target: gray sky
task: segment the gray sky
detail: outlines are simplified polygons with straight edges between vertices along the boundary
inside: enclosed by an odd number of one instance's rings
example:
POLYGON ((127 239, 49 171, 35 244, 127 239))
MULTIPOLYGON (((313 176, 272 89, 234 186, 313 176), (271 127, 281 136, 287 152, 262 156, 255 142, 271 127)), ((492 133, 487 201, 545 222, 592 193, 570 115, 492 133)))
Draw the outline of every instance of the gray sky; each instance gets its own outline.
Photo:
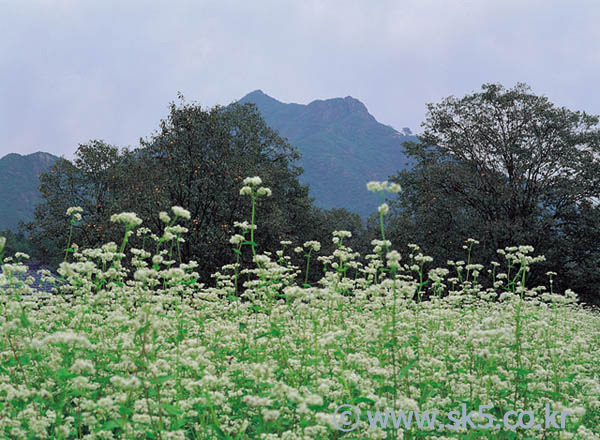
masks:
POLYGON ((158 129, 160 119, 167 116, 169 102, 176 101, 177 91, 205 107, 233 102, 256 88, 283 102, 307 103, 315 99, 350 96, 360 99, 378 120, 399 130, 406 126, 419 133, 427 102, 437 102, 449 95, 461 96, 478 90, 484 82, 499 82, 510 88, 518 81, 529 83, 535 93, 546 95, 555 104, 600 115, 600 1, 389 0, 205 1, 62 1, 0 0, 0 157, 11 152, 26 154, 41 150, 71 158, 78 145, 97 138, 119 146, 134 146, 158 129))

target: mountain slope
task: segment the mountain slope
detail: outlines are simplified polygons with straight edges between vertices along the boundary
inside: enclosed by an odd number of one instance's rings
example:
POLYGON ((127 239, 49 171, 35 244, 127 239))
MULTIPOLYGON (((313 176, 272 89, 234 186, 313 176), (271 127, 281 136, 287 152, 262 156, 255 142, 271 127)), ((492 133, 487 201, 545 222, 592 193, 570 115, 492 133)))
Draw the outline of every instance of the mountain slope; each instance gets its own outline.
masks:
POLYGON ((383 181, 396 174, 398 170, 413 167, 414 159, 406 157, 402 143, 408 141, 416 141, 415 136, 407 136, 386 125, 377 122, 362 102, 352 97, 315 100, 307 105, 282 103, 264 93, 259 89, 241 98, 238 103, 254 103, 260 111, 267 124, 296 147, 302 157, 297 164, 305 169, 299 179, 301 183, 310 185, 310 196, 315 197, 315 205, 326 209, 341 208, 360 214, 363 220, 377 209, 380 202, 378 196, 367 191, 366 182, 373 180, 383 181))
POLYGON ((13 231, 17 230, 19 220, 29 221, 33 219, 33 214, 35 207, 40 202, 40 196, 38 190, 40 173, 47 171, 59 157, 43 152, 38 152, 24 156, 12 153, 0 158, 0 229, 9 229, 13 231))

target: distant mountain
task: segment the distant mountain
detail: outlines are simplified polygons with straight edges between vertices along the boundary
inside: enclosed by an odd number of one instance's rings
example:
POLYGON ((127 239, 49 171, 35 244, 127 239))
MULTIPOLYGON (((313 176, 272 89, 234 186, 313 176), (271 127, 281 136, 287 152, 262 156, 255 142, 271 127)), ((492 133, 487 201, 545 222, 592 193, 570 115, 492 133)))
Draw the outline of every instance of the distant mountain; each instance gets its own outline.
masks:
POLYGON ((368 111, 364 104, 351 96, 324 100, 316 100, 306 105, 281 102, 257 90, 243 97, 238 103, 254 103, 269 126, 276 130, 294 146, 302 156, 297 165, 304 167, 304 173, 299 177, 300 183, 310 185, 310 197, 315 197, 315 205, 326 209, 341 208, 360 214, 363 220, 377 209, 380 197, 366 190, 366 183, 372 180, 383 181, 394 175, 401 169, 411 168, 415 163, 414 159, 407 157, 402 144, 407 141, 417 141, 417 137, 409 135, 410 130, 405 128, 402 133, 389 126, 379 123, 368 111))
MULTIPOLYGON (((414 159, 406 157, 402 144, 407 141, 417 141, 416 137, 410 135, 410 130, 406 128, 399 132, 391 127, 380 123, 370 114, 363 103, 352 97, 315 100, 307 105, 283 103, 267 95, 258 89, 242 98, 239 103, 250 102, 256 104, 267 124, 290 142, 303 155, 297 164, 305 169, 299 181, 310 187, 310 196, 315 198, 315 205, 324 208, 345 208, 360 215, 364 220, 377 209, 379 202, 378 196, 367 191, 366 182, 373 180, 383 181, 396 174, 399 170, 413 167, 414 159)), ((17 230, 19 220, 32 221, 35 207, 41 200, 38 190, 40 173, 48 170, 59 158, 49 153, 38 152, 24 156, 13 153, 0 158, 0 229, 17 230)))
POLYGON ((40 173, 47 171, 59 158, 49 153, 39 152, 23 156, 17 153, 12 153, 0 158, 0 230, 7 229, 17 232, 19 220, 29 221, 33 219, 33 214, 35 207, 41 199, 38 189, 40 173))

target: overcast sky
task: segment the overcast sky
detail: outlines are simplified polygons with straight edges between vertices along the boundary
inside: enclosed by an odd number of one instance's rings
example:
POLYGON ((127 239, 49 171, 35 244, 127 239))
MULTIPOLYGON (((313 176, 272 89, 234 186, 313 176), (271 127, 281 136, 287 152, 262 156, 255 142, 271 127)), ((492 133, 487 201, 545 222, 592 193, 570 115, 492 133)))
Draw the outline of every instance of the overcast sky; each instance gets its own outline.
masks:
POLYGON ((140 1, 62 1, 0 0, 0 154, 45 151, 71 159, 79 144, 97 138, 122 147, 139 145, 139 138, 151 135, 168 113, 168 103, 176 100, 178 91, 204 107, 230 104, 256 88, 281 101, 306 104, 316 99, 352 96, 362 101, 377 120, 400 130, 406 126, 419 133, 428 102, 437 102, 449 95, 461 96, 479 90, 483 83, 499 82, 508 87, 523 81, 558 105, 600 115, 600 1, 393 0, 337 1, 332 0, 140 1))

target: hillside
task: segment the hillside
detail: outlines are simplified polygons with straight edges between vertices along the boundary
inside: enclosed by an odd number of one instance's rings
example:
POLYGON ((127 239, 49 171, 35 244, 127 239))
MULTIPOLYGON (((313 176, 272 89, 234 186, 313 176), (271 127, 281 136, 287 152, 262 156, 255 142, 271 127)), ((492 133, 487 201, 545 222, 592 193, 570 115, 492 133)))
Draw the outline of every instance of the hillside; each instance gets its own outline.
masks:
MULTIPOLYGON (((380 123, 370 114, 363 103, 352 97, 316 100, 306 105, 281 102, 258 90, 243 97, 238 103, 250 102, 256 104, 266 122, 298 149, 302 157, 297 164, 305 169, 299 181, 310 187, 310 196, 315 198, 315 205, 324 208, 345 208, 351 212, 358 213, 364 219, 376 210, 379 203, 378 197, 366 190, 366 182, 373 180, 386 180, 399 170, 412 166, 413 161, 405 156, 402 143, 417 138, 402 134, 391 127, 380 123)), ((50 153, 39 152, 27 155, 13 153, 0 158, 0 229, 17 230, 19 220, 30 221, 33 217, 34 208, 40 200, 38 190, 40 173, 48 170, 58 158, 50 153)))
POLYGON ((0 158, 0 230, 4 229, 17 230, 19 220, 29 221, 33 219, 34 208, 41 199, 38 190, 40 173, 49 169, 58 158, 52 154, 39 152, 28 155, 23 155, 12 153, 0 158))
POLYGON ((360 214, 363 220, 377 209, 379 198, 366 190, 366 182, 373 180, 383 181, 396 174, 398 170, 412 167, 415 161, 405 156, 402 144, 407 141, 416 141, 416 137, 404 135, 391 127, 380 123, 370 114, 363 103, 352 97, 316 100, 306 105, 281 102, 257 90, 241 98, 238 103, 254 103, 269 126, 276 130, 294 146, 303 157, 297 163, 305 169, 299 179, 301 183, 309 185, 311 197, 315 197, 315 205, 326 209, 341 208, 360 214))

